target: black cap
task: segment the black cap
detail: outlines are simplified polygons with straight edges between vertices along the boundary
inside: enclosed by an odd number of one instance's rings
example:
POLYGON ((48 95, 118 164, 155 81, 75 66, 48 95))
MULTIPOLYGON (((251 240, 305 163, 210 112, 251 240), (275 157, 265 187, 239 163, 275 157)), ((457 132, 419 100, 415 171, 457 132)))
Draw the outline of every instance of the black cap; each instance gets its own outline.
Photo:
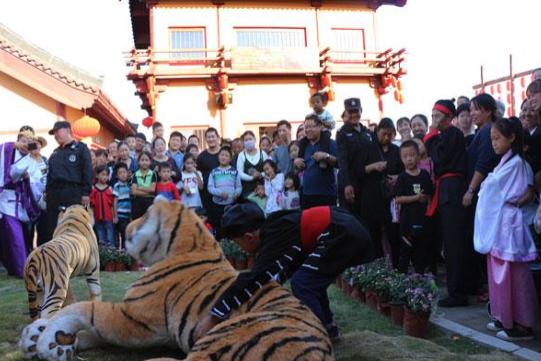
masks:
POLYGON ((222 218, 221 226, 224 236, 228 238, 232 238, 241 236, 245 233, 254 231, 260 228, 263 224, 265 220, 265 215, 259 206, 254 203, 248 202, 249 203, 238 204, 231 207, 227 208, 222 218))
POLYGON ((140 132, 136 133, 135 136, 136 140, 137 138, 141 139, 146 142, 147 139, 146 138, 145 134, 140 132))
POLYGON ((344 107, 346 111, 351 112, 359 112, 361 109, 361 102, 359 98, 349 98, 345 100, 344 101, 344 107))
POLYGON ((71 126, 69 122, 67 121, 59 121, 55 122, 53 127, 48 133, 49 135, 53 135, 54 134, 56 130, 65 128, 67 129, 71 129, 71 126))

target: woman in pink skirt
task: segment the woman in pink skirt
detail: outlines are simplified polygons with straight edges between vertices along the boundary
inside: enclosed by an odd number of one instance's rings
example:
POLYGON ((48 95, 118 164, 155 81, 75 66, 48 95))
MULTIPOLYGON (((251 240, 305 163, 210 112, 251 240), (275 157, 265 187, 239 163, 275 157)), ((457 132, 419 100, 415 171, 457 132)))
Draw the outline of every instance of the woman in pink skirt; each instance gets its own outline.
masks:
POLYGON ((481 186, 475 217, 474 241, 475 249, 482 254, 487 254, 487 266, 491 314, 495 320, 487 324, 487 329, 497 332, 496 337, 510 341, 534 339, 532 329, 535 325, 537 305, 535 288, 528 262, 537 259, 537 253, 533 239, 527 226, 523 220, 520 201, 533 181, 533 173, 530 167, 522 157, 522 130, 519 122, 507 119, 500 119, 491 127, 491 141, 495 152, 502 157, 500 163, 488 176, 481 186))

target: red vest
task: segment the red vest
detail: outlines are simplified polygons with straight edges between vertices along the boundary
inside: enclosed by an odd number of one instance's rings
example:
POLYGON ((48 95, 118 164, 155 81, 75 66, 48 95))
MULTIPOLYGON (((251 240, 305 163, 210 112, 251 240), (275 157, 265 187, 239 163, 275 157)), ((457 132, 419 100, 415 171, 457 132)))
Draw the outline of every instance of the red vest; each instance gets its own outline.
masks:
POLYGON ((317 206, 303 211, 301 215, 301 245, 303 252, 308 253, 313 251, 318 237, 323 231, 329 227, 331 220, 331 211, 329 206, 317 206))

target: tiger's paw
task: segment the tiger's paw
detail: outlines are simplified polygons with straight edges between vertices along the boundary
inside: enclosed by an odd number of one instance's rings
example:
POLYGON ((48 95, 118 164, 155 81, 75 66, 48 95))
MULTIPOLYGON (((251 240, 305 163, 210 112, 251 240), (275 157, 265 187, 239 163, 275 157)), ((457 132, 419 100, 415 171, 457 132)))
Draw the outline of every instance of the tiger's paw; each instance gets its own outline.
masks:
POLYGON ((60 329, 56 323, 51 323, 44 331, 38 340, 37 347, 37 355, 41 360, 54 361, 71 361, 76 359, 75 351, 77 344, 77 340, 75 334, 67 333, 60 329))
POLYGON ((18 343, 19 348, 20 348, 24 358, 29 359, 35 357, 37 354, 37 344, 40 337, 48 324, 48 320, 44 319, 38 319, 23 329, 21 336, 18 343))

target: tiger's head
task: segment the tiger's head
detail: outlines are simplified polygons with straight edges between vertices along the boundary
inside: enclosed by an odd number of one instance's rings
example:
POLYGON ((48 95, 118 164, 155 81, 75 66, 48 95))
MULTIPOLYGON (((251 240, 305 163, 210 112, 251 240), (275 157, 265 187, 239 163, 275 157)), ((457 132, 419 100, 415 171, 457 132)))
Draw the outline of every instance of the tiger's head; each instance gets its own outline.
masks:
POLYGON ((161 197, 156 197, 152 206, 147 209, 145 215, 131 222, 126 229, 126 250, 133 257, 147 265, 151 265, 173 255, 191 252, 205 252, 220 253, 221 249, 218 244, 197 215, 192 210, 176 201, 169 201, 161 197))
POLYGON ((94 224, 94 218, 92 210, 81 205, 73 205, 66 208, 62 208, 59 213, 58 218, 57 225, 56 229, 64 228, 67 224, 72 223, 77 221, 89 226, 92 228, 94 224))

